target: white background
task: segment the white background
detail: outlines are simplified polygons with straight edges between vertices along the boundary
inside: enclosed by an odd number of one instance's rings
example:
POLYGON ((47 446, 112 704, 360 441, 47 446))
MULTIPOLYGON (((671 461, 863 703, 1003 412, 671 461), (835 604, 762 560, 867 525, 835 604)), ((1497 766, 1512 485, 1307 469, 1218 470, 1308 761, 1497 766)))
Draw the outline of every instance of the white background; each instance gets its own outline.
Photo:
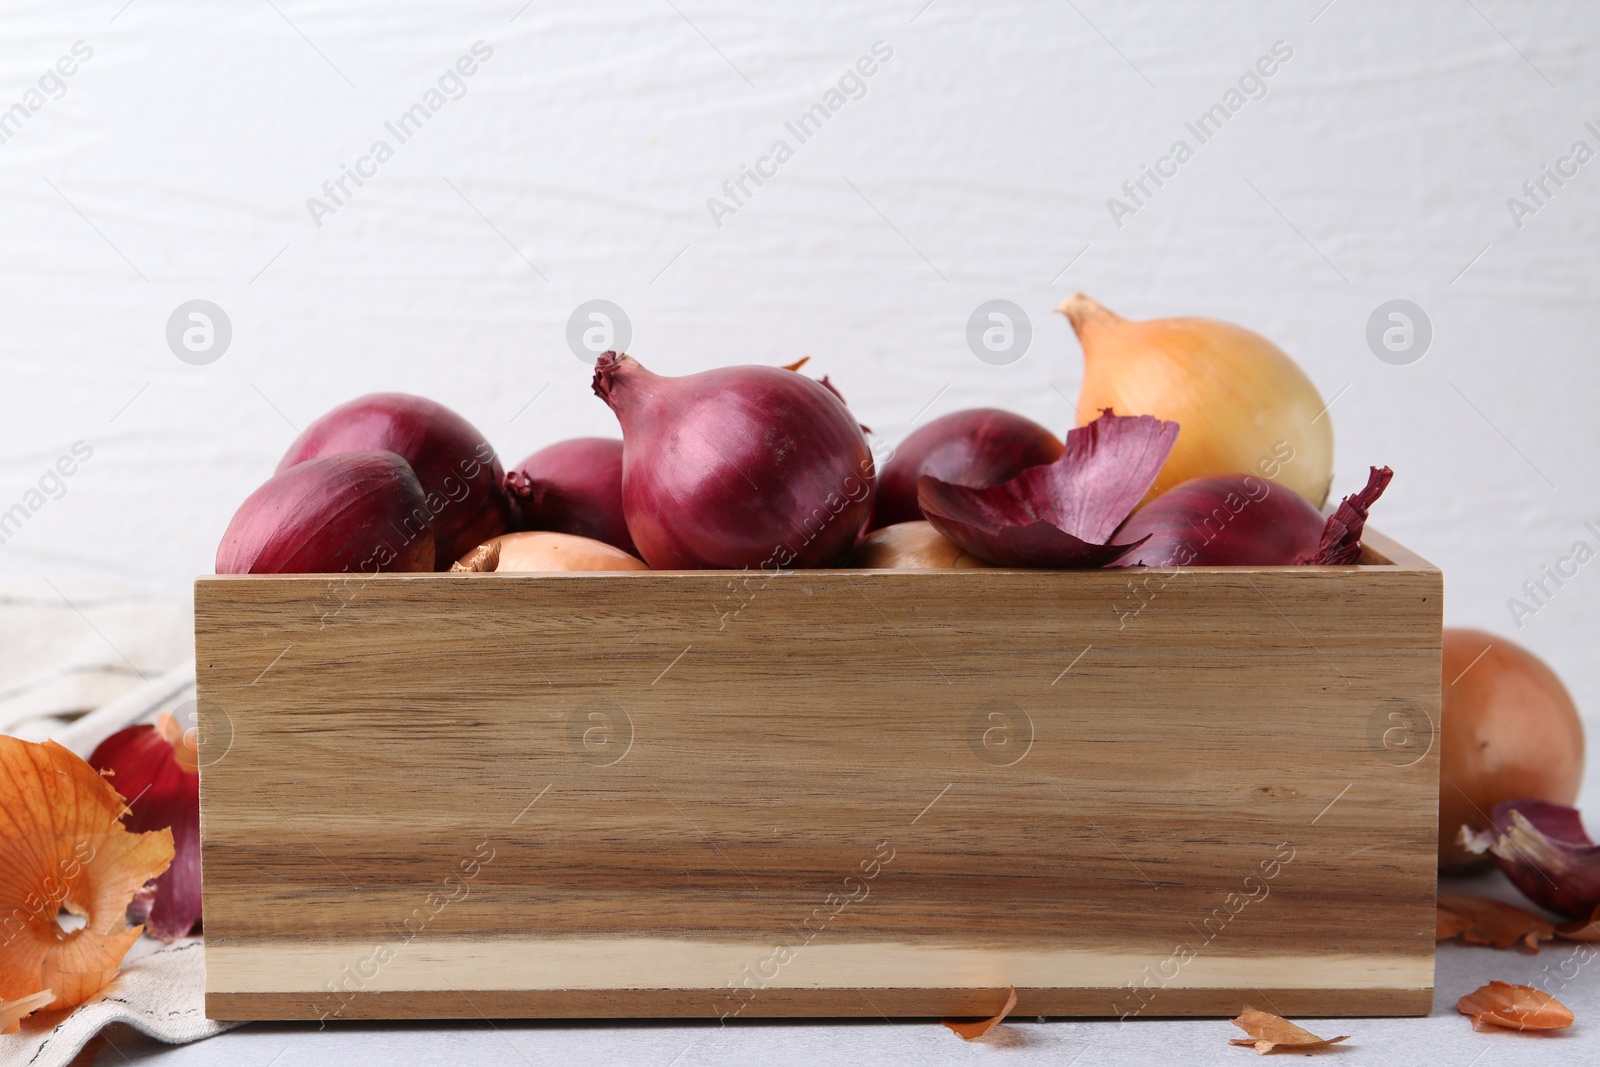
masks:
MULTIPOLYGON (((975 403, 1009 406, 1064 432, 1082 358, 1054 304, 1080 287, 1130 317, 1199 314, 1239 321, 1275 339, 1303 364, 1334 407, 1338 494, 1356 487, 1369 463, 1398 471, 1375 523, 1446 568, 1449 622, 1514 633, 1506 601, 1600 518, 1594 413, 1599 161, 1516 229, 1505 201, 1587 132, 1600 84, 1593 5, 1467 2, 1212 4, 930 4, 796 4, 563 4, 477 3, 172 3, 92 4, 6 4, 0 48, 0 108, 15 102, 78 39, 95 54, 0 152, 1 509, 16 501, 75 439, 91 443, 95 458, 0 551, 0 577, 107 578, 186 596, 240 499, 269 474, 295 432, 334 403, 376 388, 420 392, 458 408, 512 460, 565 435, 617 432, 564 338, 572 308, 600 296, 628 310, 636 356, 665 373, 810 354, 875 430, 894 440, 936 393, 925 418, 975 403), (1105 204, 1280 39, 1295 55, 1147 206, 1117 229, 1105 204), (495 54, 444 109, 319 230, 305 205, 479 39, 495 54), (895 51, 867 87, 719 229, 705 204, 880 39, 895 51), (1034 345, 1018 364, 990 367, 966 348, 964 322, 981 301, 1011 298, 1033 317, 1034 345), (1436 336, 1422 361, 1400 368, 1378 361, 1363 336, 1370 311, 1397 296, 1426 308, 1436 336), (165 345, 167 315, 194 297, 219 303, 233 321, 232 347, 211 366, 182 364, 165 345)), ((1600 709, 1600 563, 1593 564, 1515 634, 1556 666, 1585 708, 1600 709)))
POLYGON ((1600 562, 1592 563, 1517 631, 1506 601, 1600 520, 1595 418, 1600 162, 1591 163, 1518 229, 1505 202, 1573 145, 1600 114, 1600 9, 1578 2, 1105 3, 805 2, 476 3, 110 0, 94 3, 5 3, 0 15, 0 111, 82 39, 94 55, 0 152, 0 511, 12 504, 78 439, 95 457, 0 550, 0 580, 113 581, 186 599, 238 501, 267 475, 300 427, 337 402, 379 388, 423 393, 459 409, 511 460, 563 436, 617 431, 565 339, 568 314, 592 297, 615 300, 632 318, 634 355, 665 373, 812 356, 870 426, 894 440, 916 419, 980 403, 1011 407, 1064 432, 1081 372, 1080 350, 1053 306, 1079 288, 1132 318, 1194 313, 1241 322, 1280 342, 1333 400, 1339 495, 1380 462, 1398 472, 1374 523, 1445 568, 1447 621, 1510 634, 1552 662, 1592 718, 1600 708, 1600 562), (1280 39, 1294 56, 1147 206, 1117 228, 1105 204, 1280 39), (705 205, 878 40, 894 51, 867 87, 719 229, 705 205), (305 204, 480 39, 494 58, 321 229, 305 204), (1033 317, 1033 347, 1010 367, 980 363, 964 341, 967 315, 991 298, 1013 299, 1033 317), (1417 301, 1433 321, 1433 347, 1410 367, 1380 363, 1364 340, 1372 309, 1393 297, 1417 301), (168 314, 195 297, 221 304, 233 323, 232 347, 208 367, 180 363, 164 340, 168 314))

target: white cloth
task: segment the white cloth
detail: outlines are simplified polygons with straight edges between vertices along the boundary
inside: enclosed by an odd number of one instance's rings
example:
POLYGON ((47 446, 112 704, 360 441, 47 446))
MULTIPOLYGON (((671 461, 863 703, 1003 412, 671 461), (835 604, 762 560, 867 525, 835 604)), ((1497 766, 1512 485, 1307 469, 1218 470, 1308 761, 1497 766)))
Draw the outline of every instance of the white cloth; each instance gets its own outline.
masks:
POLYGON ((170 1045, 206 1039, 240 1024, 217 1023, 204 1016, 204 941, 196 936, 165 945, 150 938, 142 938, 130 952, 116 981, 89 1001, 62 1017, 62 1013, 37 1014, 24 1020, 20 1033, 0 1036, 0 1064, 33 1067, 66 1067, 86 1044, 107 1027, 120 1022, 170 1045))
POLYGON ((185 605, 149 594, 120 587, 42 580, 0 586, 0 731, 31 740, 60 737, 60 730, 78 717, 134 690, 173 666, 192 661, 192 621, 185 605))

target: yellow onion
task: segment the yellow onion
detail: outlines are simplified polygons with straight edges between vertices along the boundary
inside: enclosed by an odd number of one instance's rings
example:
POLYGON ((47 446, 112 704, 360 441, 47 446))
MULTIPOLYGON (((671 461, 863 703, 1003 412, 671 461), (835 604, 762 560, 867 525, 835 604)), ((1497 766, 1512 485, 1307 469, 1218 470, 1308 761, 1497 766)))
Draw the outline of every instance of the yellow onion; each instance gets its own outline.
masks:
POLYGON ((851 562, 854 567, 865 569, 961 569, 990 567, 987 562, 966 552, 947 539, 926 521, 914 521, 894 524, 875 530, 858 544, 851 562))
POLYGON ((641 560, 618 548, 598 540, 552 531, 535 531, 505 534, 487 541, 465 555, 450 568, 456 572, 636 571, 649 570, 641 560))
POLYGON ((1190 479, 1254 473, 1292 489, 1320 510, 1327 498, 1332 478, 1333 438, 1330 418, 1317 388, 1292 359, 1268 339, 1234 324, 1197 318, 1170 318, 1137 322, 1122 318, 1080 292, 1066 299, 1057 309, 1068 318, 1084 349, 1085 369, 1076 413, 1079 426, 1087 424, 1105 407, 1131 415, 1146 414, 1178 423, 1183 430, 1146 501, 1190 479))
POLYGON ((1458 837, 1464 825, 1477 832, 1490 826, 1492 812, 1501 804, 1514 800, 1569 805, 1575 802, 1584 780, 1585 746, 1582 719, 1561 680, 1543 660, 1506 638, 1477 630, 1448 628, 1443 631, 1443 692, 1440 735, 1439 868, 1452 873, 1483 865, 1487 860, 1463 846, 1458 837))

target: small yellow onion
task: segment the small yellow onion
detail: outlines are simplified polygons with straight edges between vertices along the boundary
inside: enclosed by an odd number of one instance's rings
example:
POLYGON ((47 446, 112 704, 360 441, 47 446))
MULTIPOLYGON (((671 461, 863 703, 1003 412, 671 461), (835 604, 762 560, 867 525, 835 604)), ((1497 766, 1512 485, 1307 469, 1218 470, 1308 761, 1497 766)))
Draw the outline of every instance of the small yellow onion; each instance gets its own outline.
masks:
POLYGON ((1084 350, 1085 368, 1076 415, 1078 426, 1086 425, 1108 407, 1123 415, 1149 415, 1179 423, 1178 439, 1146 502, 1189 479, 1257 473, 1294 490, 1320 510, 1326 501, 1332 479, 1333 437, 1330 417, 1315 385, 1288 355, 1266 338, 1231 323, 1195 318, 1172 318, 1135 322, 1123 318, 1079 292, 1057 307, 1072 325, 1084 350))
POLYGON ((875 530, 858 544, 852 562, 855 567, 866 569, 954 569, 987 568, 990 564, 964 551, 944 537, 928 521, 914 521, 895 524, 875 530))
POLYGON ((456 572, 638 571, 650 569, 641 560, 616 547, 594 539, 551 531, 512 532, 492 539, 469 552, 450 568, 456 572))

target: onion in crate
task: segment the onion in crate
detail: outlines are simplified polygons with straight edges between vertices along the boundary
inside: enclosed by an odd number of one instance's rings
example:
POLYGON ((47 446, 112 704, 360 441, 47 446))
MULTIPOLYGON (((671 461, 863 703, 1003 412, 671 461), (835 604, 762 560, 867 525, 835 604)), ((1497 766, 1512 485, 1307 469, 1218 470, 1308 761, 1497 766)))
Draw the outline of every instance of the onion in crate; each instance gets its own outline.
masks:
POLYGON ((614 438, 584 437, 557 442, 531 454, 507 475, 507 486, 515 498, 520 514, 521 530, 554 531, 602 541, 631 554, 637 554, 625 520, 622 498, 623 441, 614 438))
POLYGON ((838 395, 828 386, 782 367, 734 366, 678 377, 665 377, 648 371, 630 356, 607 351, 597 360, 593 389, 615 412, 623 429, 623 506, 629 532, 644 561, 656 569, 829 567, 847 555, 872 514, 875 467, 862 429, 838 395))
POLYGON ((435 564, 435 533, 422 488, 410 466, 397 454, 384 451, 358 451, 319 457, 292 467, 272 477, 245 500, 231 520, 217 552, 217 574, 257 574, 404 571, 431 571, 435 564))
POLYGON ((279 462, 279 474, 307 460, 341 451, 384 450, 399 454, 411 466, 423 490, 437 540, 439 570, 477 545, 511 528, 512 506, 501 463, 483 434, 449 408, 425 398, 399 393, 373 393, 342 404, 313 422, 279 462))

